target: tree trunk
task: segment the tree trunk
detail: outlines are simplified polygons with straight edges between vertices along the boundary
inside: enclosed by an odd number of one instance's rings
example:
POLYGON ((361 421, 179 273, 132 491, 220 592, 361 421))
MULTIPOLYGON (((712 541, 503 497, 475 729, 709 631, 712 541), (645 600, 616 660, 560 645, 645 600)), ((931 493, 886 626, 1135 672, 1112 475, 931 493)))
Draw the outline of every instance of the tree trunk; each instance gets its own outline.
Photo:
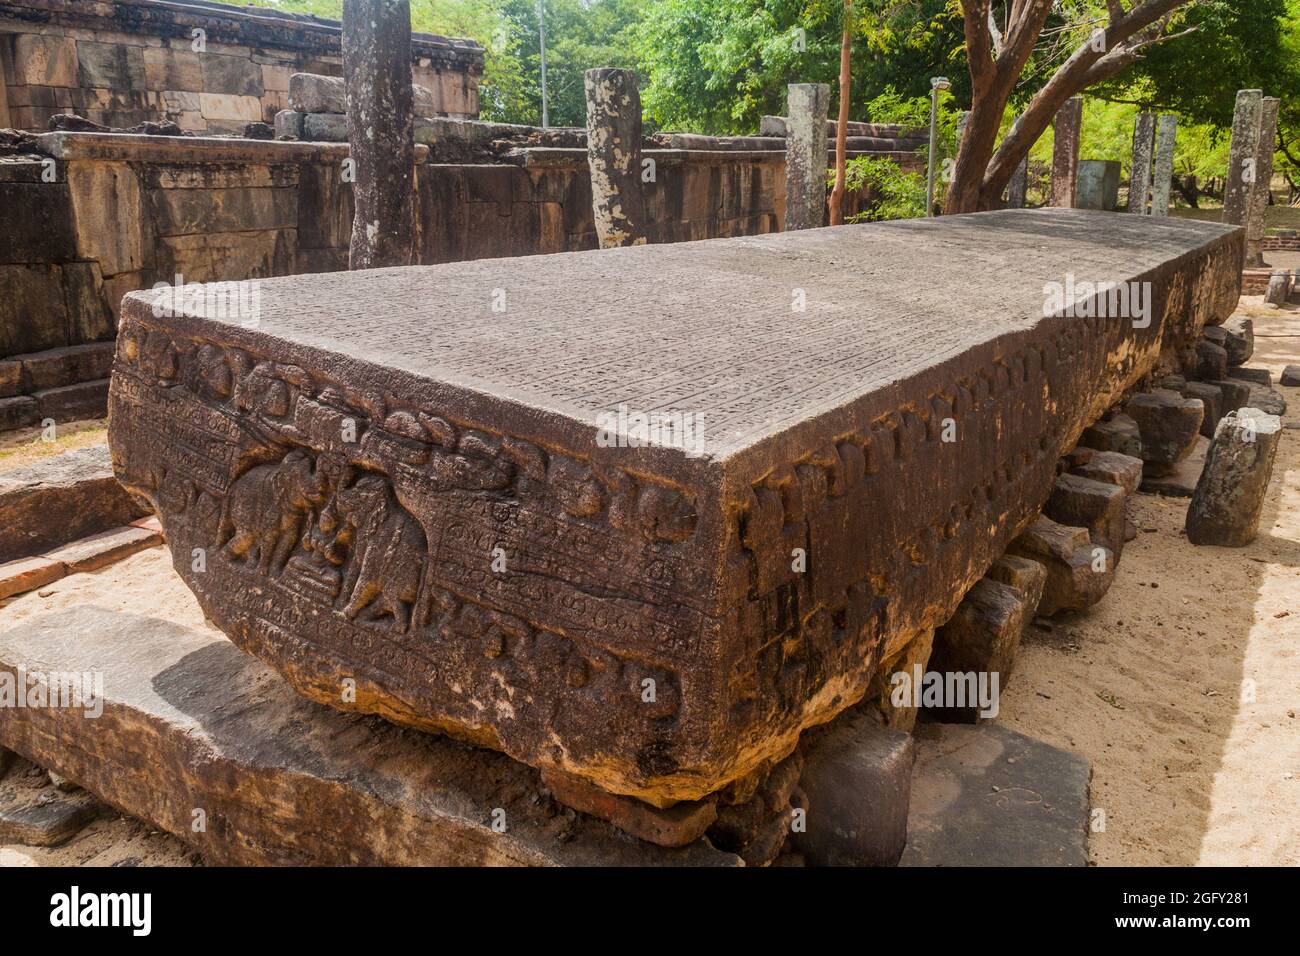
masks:
POLYGON ((1173 181, 1174 186, 1187 202, 1191 208, 1199 209, 1199 199, 1200 193, 1197 183, 1197 178, 1192 174, 1185 177, 1174 176, 1173 181))
POLYGON ((830 225, 842 225, 844 220, 843 209, 846 175, 847 129, 851 91, 850 59, 851 55, 851 0, 844 0, 844 14, 839 81, 839 109, 836 133, 835 181, 830 200, 830 225))
POLYGON ((948 214, 998 208, 1002 194, 1019 165, 1067 101, 1089 87, 1120 72, 1137 58, 1137 50, 1158 40, 1160 19, 1191 0, 1143 0, 1125 11, 1119 3, 1109 3, 1112 11, 1109 26, 1099 31, 1072 53, 1037 93, 996 150, 992 149, 1008 98, 1018 82, 1054 4, 1049 0, 1021 0, 1010 7, 1014 12, 1004 34, 994 34, 995 19, 990 12, 990 0, 961 0, 973 96, 972 125, 977 125, 957 165, 946 208, 948 214))

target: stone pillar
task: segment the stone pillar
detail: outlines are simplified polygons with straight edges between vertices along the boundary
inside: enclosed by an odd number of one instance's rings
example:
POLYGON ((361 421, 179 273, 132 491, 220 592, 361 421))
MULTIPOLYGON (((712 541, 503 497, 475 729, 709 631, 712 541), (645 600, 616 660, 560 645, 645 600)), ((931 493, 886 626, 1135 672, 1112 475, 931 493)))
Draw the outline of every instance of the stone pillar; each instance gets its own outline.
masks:
POLYGON ((1156 115, 1151 113, 1141 113, 1136 117, 1132 151, 1130 186, 1128 202, 1128 213, 1147 215, 1147 205, 1150 189, 1156 126, 1156 115))
POLYGON ((1082 98, 1076 97, 1069 100, 1057 113, 1054 126, 1055 132, 1050 205, 1060 207, 1073 207, 1076 189, 1080 148, 1083 102, 1082 98))
POLYGON ((1228 171, 1224 194, 1223 223, 1235 225, 1244 225, 1257 162, 1258 137, 1262 110, 1262 90, 1240 90, 1237 95, 1233 121, 1228 171))
POLYGON ((1154 181, 1152 191, 1151 215, 1158 217, 1168 217, 1177 133, 1177 117, 1173 115, 1161 115, 1158 120, 1157 152, 1154 169, 1154 181))
POLYGON ((790 84, 788 88, 788 116, 786 142, 786 196, 784 231, 822 227, 826 225, 827 207, 826 185, 829 144, 827 120, 830 90, 827 84, 790 84))
POLYGON ((1187 539, 1196 545, 1245 546, 1255 538, 1282 428, 1279 418, 1248 406, 1225 416, 1219 424, 1207 455, 1205 465, 1195 488, 1186 518, 1187 539))
POLYGON ((602 248, 641 245, 647 242, 642 186, 642 115, 637 77, 634 71, 611 68, 597 68, 585 72, 588 154, 592 187, 592 201, 597 234, 602 248))
POLYGON ((1028 156, 1026 156, 1015 169, 1009 182, 1007 196, 1007 208, 1025 208, 1027 201, 1028 177, 1028 156))
POLYGON ((955 141, 955 150, 959 154, 971 115, 971 111, 963 111, 959 113, 956 126, 955 141))
POLYGON ((349 152, 353 167, 354 218, 348 267, 354 270, 411 264, 414 250, 414 156, 410 0, 344 0, 342 20, 342 52, 346 87, 349 152))
POLYGON ((1247 237, 1246 265, 1252 268, 1266 265, 1262 252, 1262 243, 1265 234, 1268 201, 1273 169, 1277 126, 1280 106, 1280 99, 1273 97, 1263 97, 1261 101, 1260 123, 1257 141, 1255 180, 1250 189, 1245 222, 1247 237))

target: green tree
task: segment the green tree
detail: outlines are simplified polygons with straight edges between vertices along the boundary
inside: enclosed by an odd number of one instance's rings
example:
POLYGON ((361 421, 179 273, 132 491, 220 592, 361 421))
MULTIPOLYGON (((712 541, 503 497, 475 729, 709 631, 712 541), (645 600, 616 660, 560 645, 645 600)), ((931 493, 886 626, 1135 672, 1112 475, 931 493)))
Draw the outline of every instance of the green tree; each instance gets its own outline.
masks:
MULTIPOLYGON (((660 127, 718 134, 754 132, 762 115, 785 113, 787 85, 794 82, 838 83, 843 8, 841 0, 651 0, 634 35, 643 76, 643 107, 660 127)), ((850 118, 868 119, 865 102, 889 85, 910 96, 929 93, 929 77, 936 70, 953 70, 960 65, 962 38, 961 19, 951 11, 948 0, 856 0, 856 26, 851 62, 852 88, 850 118)), ((967 88, 958 71, 954 90, 960 97, 967 88)))
MULTIPOLYGON (((586 119, 584 76, 586 70, 599 67, 638 68, 638 59, 632 35, 641 17, 643 4, 638 0, 545 0, 548 107, 550 123, 554 126, 584 126, 586 119)), ((519 122, 541 123, 540 55, 537 0, 502 0, 501 11, 510 28, 521 72, 527 78, 519 122)))

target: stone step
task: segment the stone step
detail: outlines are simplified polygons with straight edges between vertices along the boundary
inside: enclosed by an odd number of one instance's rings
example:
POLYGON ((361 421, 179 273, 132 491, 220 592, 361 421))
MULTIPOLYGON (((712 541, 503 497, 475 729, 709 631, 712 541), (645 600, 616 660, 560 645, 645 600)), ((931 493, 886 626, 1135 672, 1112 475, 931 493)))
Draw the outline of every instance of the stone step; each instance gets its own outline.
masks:
POLYGON ((0 473, 0 514, 5 518, 0 524, 0 562, 41 553, 70 541, 132 522, 148 513, 144 504, 128 494, 114 477, 107 445, 100 444, 43 458, 31 464, 0 473))
POLYGON ((160 532, 150 527, 141 527, 132 525, 102 532, 62 546, 42 555, 18 559, 0 564, 0 601, 37 589, 71 574, 95 571, 144 549, 160 545, 163 539, 160 532))
POLYGON ((899 866, 1087 866, 1088 858, 1090 764, 1082 757, 994 724, 969 725, 925 723, 915 732, 916 762, 913 770, 907 841, 899 866))
POLYGON ((0 742, 69 778, 101 799, 187 842, 216 865, 738 865, 739 859, 700 840, 676 850, 629 838, 605 822, 564 808, 545 796, 538 772, 495 752, 471 747, 438 735, 415 733, 358 714, 345 714, 302 699, 275 671, 238 651, 218 631, 174 624, 150 608, 150 617, 88 605, 35 615, 0 632, 0 673, 42 675, 93 671, 103 674, 102 714, 92 721, 71 707, 14 708, 0 722, 0 742), (194 831, 194 810, 204 810, 206 830, 194 831))

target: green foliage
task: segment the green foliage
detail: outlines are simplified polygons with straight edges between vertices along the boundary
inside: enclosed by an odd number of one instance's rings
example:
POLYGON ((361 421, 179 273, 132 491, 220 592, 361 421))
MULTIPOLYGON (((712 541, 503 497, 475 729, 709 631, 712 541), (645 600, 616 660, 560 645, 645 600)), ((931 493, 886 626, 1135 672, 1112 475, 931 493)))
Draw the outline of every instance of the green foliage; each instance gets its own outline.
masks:
MULTIPOLYGON (((640 21, 642 4, 637 0, 546 0, 546 49, 549 120, 552 126, 584 126, 586 119, 584 76, 586 70, 598 67, 638 68, 638 55, 632 41, 632 29, 640 21)), ((520 115, 508 117, 510 121, 539 124, 541 115, 540 50, 536 0, 503 0, 500 4, 502 15, 508 24, 514 52, 521 74, 527 78, 520 115)))
POLYGON ((874 195, 874 201, 866 211, 850 217, 851 222, 880 221, 921 217, 925 215, 926 183, 924 175, 912 172, 904 172, 895 162, 883 157, 864 157, 851 158, 846 164, 846 191, 850 193, 864 191, 874 195))
MULTIPOLYGON (((854 222, 915 218, 925 215, 926 177, 924 173, 906 172, 889 158, 861 156, 849 159, 846 164, 846 192, 867 191, 873 198, 870 209, 849 218, 854 222)), ((892 87, 888 87, 868 103, 866 112, 874 122, 900 124, 916 128, 929 129, 930 96, 908 96, 892 87)), ((936 124, 937 158, 936 199, 941 205, 946 189, 946 174, 956 153, 956 133, 960 112, 951 91, 940 92, 936 124)), ((928 147, 922 147, 919 152, 928 157, 928 147)))
MULTIPOLYGON (((660 127, 719 134, 755 132, 762 114, 784 114, 787 87, 790 82, 819 82, 837 86, 843 9, 840 0, 653 0, 645 5, 644 19, 633 34, 643 71, 643 106, 660 127)), ((910 96, 925 94, 936 63, 950 73, 958 91, 968 82, 961 54, 962 37, 960 17, 953 14, 950 0, 858 0, 853 28, 851 119, 870 118, 862 103, 890 85, 910 96)))

